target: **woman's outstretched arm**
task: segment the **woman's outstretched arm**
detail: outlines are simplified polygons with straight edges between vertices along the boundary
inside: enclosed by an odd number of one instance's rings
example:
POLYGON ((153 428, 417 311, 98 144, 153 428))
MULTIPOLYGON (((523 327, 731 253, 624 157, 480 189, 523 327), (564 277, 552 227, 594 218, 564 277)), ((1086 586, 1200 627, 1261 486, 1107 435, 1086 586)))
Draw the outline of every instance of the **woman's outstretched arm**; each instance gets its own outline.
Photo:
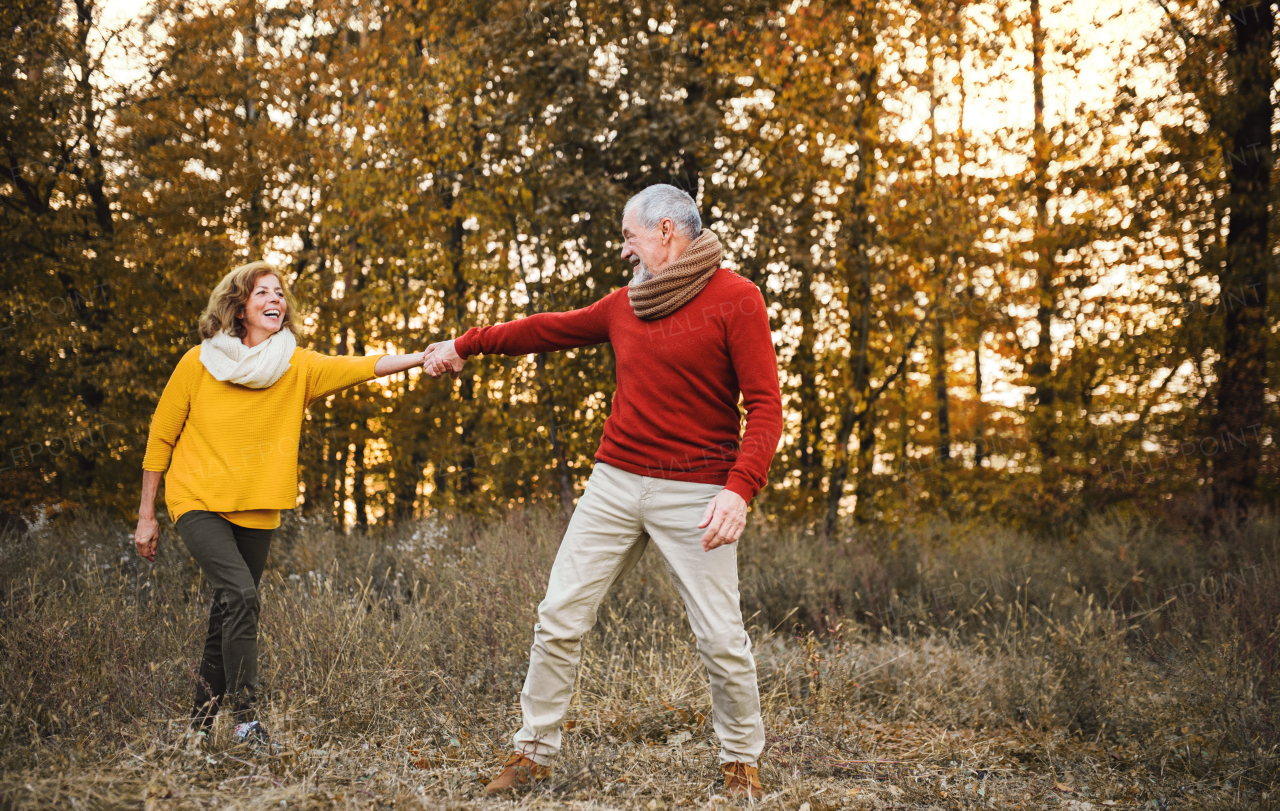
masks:
POLYGON ((327 355, 308 350, 304 353, 307 379, 307 405, 351 386, 368 381, 374 378, 405 371, 422 365, 425 356, 423 352, 401 355, 360 356, 344 355, 327 355))
POLYGON ((418 352, 404 355, 385 355, 378 360, 374 368, 375 375, 379 377, 404 371, 422 365, 425 353, 418 352))

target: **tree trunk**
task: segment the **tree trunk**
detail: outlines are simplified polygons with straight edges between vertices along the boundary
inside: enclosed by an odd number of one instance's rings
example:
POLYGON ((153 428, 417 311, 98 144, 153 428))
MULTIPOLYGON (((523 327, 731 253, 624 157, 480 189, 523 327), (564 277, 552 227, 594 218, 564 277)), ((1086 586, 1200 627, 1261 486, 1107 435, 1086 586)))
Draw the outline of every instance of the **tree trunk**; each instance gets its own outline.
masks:
POLYGON ((801 329, 793 365, 800 375, 799 400, 800 419, 797 441, 797 459, 800 475, 798 485, 801 491, 801 504, 819 490, 821 478, 821 400, 810 393, 818 391, 816 374, 817 360, 814 347, 817 334, 814 316, 817 306, 812 288, 813 265, 807 258, 801 263, 802 275, 799 297, 801 329))
POLYGON ((872 491, 873 480, 870 474, 874 464, 875 434, 871 411, 869 407, 861 412, 857 421, 857 434, 858 438, 857 461, 858 476, 854 488, 855 499, 854 510, 854 519, 856 523, 863 524, 875 519, 872 510, 874 493, 872 491))
POLYGON ((942 318, 936 311, 933 316, 933 381, 937 412, 937 421, 939 436, 939 442, 937 451, 939 464, 944 465, 952 458, 951 447, 947 366, 947 351, 945 329, 942 318))
MULTIPOLYGON (((571 472, 560 436, 554 389, 548 380, 547 365, 547 352, 536 355, 537 378, 540 390, 540 399, 548 409, 548 433, 553 455, 556 461, 562 510, 567 519, 572 517, 574 506, 574 490, 571 472)), ((526 301, 526 315, 532 315, 542 311, 545 288, 540 264, 536 267, 537 275, 526 301)), ((527 273, 523 253, 516 238, 519 232, 518 217, 514 209, 509 212, 510 231, 519 261, 520 280, 525 281, 527 273)), ((544 245, 543 231, 535 226, 539 247, 544 245)), ((536 211, 538 198, 535 194, 531 208, 536 211)))
MULTIPOLYGON (((972 431, 975 447, 974 468, 979 469, 985 456, 984 423, 984 408, 982 399, 983 385, 981 362, 981 352, 984 335, 984 330, 979 313, 975 306, 976 293, 973 281, 974 269, 970 266, 966 271, 968 275, 967 296, 969 311, 974 320, 973 347, 974 379, 974 413, 972 431)), ((962 43, 960 56, 957 60, 960 81, 959 86, 959 123, 957 137, 959 154, 966 154, 968 141, 964 125, 967 106, 967 86, 964 74, 964 52, 962 43)), ((982 312, 986 312, 985 303, 982 312)))
MULTIPOLYGON (((867 65, 858 74, 859 100, 852 124, 857 144, 858 172, 850 190, 851 199, 845 229, 849 236, 846 254, 847 308, 850 320, 849 344, 852 352, 847 366, 848 400, 837 429, 828 484, 823 532, 826 538, 833 537, 838 521, 838 513, 850 467, 849 441, 856 426, 869 408, 867 386, 871 296, 870 258, 868 248, 875 225, 869 221, 871 197, 874 193, 877 170, 876 155, 880 106, 878 86, 879 64, 874 58, 876 39, 874 4, 867 4, 859 15, 859 47, 867 56, 867 65)), ((869 476, 869 470, 859 469, 859 476, 869 476)), ((859 431, 860 445, 864 432, 859 431)))
MULTIPOLYGON (((332 448, 332 495, 330 502, 336 528, 340 530, 344 529, 345 523, 346 472, 350 440, 348 431, 341 423, 341 412, 340 408, 343 398, 338 397, 333 410, 335 422, 339 422, 340 431, 335 431, 332 448)), ((339 355, 348 355, 349 332, 345 329, 341 329, 338 350, 339 355)))
MULTIPOLYGON (((982 396, 983 392, 983 383, 981 367, 981 351, 984 331, 981 323, 977 323, 975 329, 973 354, 974 372, 974 411, 973 434, 975 446, 974 465, 975 469, 981 468, 985 455, 985 441, 984 434, 985 428, 982 396)), ((973 304, 976 295, 971 281, 968 293, 968 299, 970 303, 970 311, 974 313, 973 304)))
POLYGON ((1220 7, 1229 16, 1235 35, 1234 47, 1227 55, 1226 70, 1233 89, 1224 118, 1230 150, 1226 156, 1230 216, 1225 263, 1218 281, 1224 319, 1222 355, 1216 367, 1218 378, 1217 403, 1214 428, 1219 447, 1213 458, 1215 502, 1220 508, 1231 504, 1245 506, 1253 501, 1261 454, 1260 432, 1266 415, 1267 351, 1269 324, 1267 313, 1268 273, 1274 263, 1269 251, 1269 218, 1273 109, 1270 95, 1275 71, 1271 58, 1274 42, 1274 16, 1270 3, 1223 0, 1220 7))
POLYGON ((548 424, 549 437, 557 465, 562 506, 566 519, 571 518, 574 510, 574 491, 572 479, 563 445, 559 438, 558 416, 553 405, 551 411, 548 424))
MULTIPOLYGON (((943 306, 950 313, 949 291, 950 273, 936 273, 941 276, 932 314, 932 381, 934 389, 938 440, 936 465, 939 477, 939 497, 944 502, 950 498, 947 464, 951 458, 951 451, 946 330, 942 314, 943 306)), ((930 132, 930 154, 929 159, 931 196, 935 204, 934 228, 939 227, 938 216, 948 207, 943 202, 937 182, 937 168, 938 146, 936 112, 937 105, 936 82, 933 55, 929 55, 929 82, 930 104, 928 124, 930 132)), ((939 263, 949 269, 944 253, 939 249, 935 263, 935 272, 939 263)))
POLYGON ((248 209, 244 218, 251 261, 262 255, 265 247, 264 224, 266 217, 262 199, 264 190, 261 178, 255 178, 248 174, 258 168, 254 136, 261 111, 254 96, 259 91, 258 82, 259 35, 257 2, 250 2, 250 24, 243 30, 244 56, 250 80, 245 85, 253 90, 242 99, 245 108, 244 127, 244 156, 247 165, 244 179, 247 186, 248 209))
MULTIPOLYGON (((459 377, 459 392, 462 405, 458 410, 462 430, 458 437, 461 444, 456 471, 457 483, 453 489, 459 496, 468 496, 475 491, 474 473, 475 461, 473 440, 477 413, 473 406, 475 398, 475 378, 473 372, 465 371, 459 377)), ((451 222, 448 239, 448 256, 452 277, 452 287, 448 292, 448 300, 451 305, 453 322, 452 327, 454 335, 460 335, 464 325, 468 319, 467 299, 469 285, 464 268, 464 218, 456 214, 451 222)), ((448 208, 452 208, 456 200, 450 196, 448 208)))
POLYGON ((1045 463, 1056 456, 1054 434, 1056 399, 1052 370, 1052 322, 1056 309, 1056 295, 1053 251, 1048 242, 1049 221, 1048 206, 1051 195, 1048 185, 1050 142, 1044 125, 1044 61, 1045 39, 1041 21, 1040 0, 1030 0, 1033 62, 1032 69, 1034 107, 1032 173, 1032 197, 1035 209, 1035 231, 1032 241, 1032 250, 1036 257, 1036 319, 1038 327, 1037 343, 1032 352, 1029 373, 1035 407, 1035 439, 1045 463))
MULTIPOLYGON (((562 509, 567 519, 571 517, 574 509, 574 490, 565 452, 559 436, 558 416, 552 392, 552 388, 546 380, 546 352, 536 356, 537 373, 542 395, 548 410, 548 433, 553 455, 556 461, 562 509)), ((530 297, 530 305, 532 308, 532 297, 530 297)))
MULTIPOLYGON (((850 360, 848 400, 837 432, 829 483, 824 524, 824 535, 829 538, 833 536, 838 520, 839 503, 842 499, 850 468, 849 443, 856 427, 860 429, 870 406, 867 387, 867 373, 869 342, 871 296, 870 261, 863 236, 864 225, 869 226, 864 220, 856 220, 850 229, 857 234, 855 240, 854 261, 860 268, 859 281, 850 279, 849 310, 852 321, 855 298, 859 306, 858 324, 855 334, 850 335, 850 345, 854 347, 850 360)), ((864 456, 862 442, 864 432, 859 430, 859 459, 864 456)), ((870 472, 865 468, 859 468, 859 476, 864 479, 870 472)), ((874 170, 860 167, 860 174, 874 170)), ((858 505, 854 513, 862 513, 862 505, 858 505)), ((855 215, 865 216, 865 208, 855 215)))
POLYGON ((410 521, 414 517, 418 483, 421 479, 423 469, 427 461, 427 456, 422 449, 424 442, 423 438, 416 436, 406 462, 404 450, 398 456, 392 455, 396 473, 393 492, 394 504, 393 520, 397 523, 410 521))
POLYGON ((367 448, 367 440, 363 437, 357 439, 354 444, 353 489, 353 497, 355 509, 356 527, 362 531, 367 531, 369 525, 368 516, 367 493, 365 478, 366 474, 366 467, 365 456, 367 448))
MULTIPOLYGON (((366 481, 366 457, 368 437, 368 420, 362 416, 357 420, 358 432, 354 438, 353 481, 353 492, 356 526, 360 531, 367 531, 369 526, 366 481)), ((355 334, 354 354, 363 356, 367 353, 363 333, 359 330, 355 334)))

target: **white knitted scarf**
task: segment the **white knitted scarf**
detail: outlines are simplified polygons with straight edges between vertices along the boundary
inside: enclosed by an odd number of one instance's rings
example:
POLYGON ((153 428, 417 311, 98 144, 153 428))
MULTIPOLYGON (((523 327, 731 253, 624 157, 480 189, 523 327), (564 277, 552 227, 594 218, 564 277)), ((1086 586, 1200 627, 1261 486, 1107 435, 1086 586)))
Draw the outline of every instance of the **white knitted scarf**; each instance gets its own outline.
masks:
POLYGON ((291 358, 297 346, 295 337, 290 329, 282 328, 266 340, 251 348, 244 345, 241 339, 227 332, 219 332, 212 338, 206 339, 201 343, 200 361, 216 380, 230 382, 254 389, 266 388, 275 383, 289 368, 291 358))

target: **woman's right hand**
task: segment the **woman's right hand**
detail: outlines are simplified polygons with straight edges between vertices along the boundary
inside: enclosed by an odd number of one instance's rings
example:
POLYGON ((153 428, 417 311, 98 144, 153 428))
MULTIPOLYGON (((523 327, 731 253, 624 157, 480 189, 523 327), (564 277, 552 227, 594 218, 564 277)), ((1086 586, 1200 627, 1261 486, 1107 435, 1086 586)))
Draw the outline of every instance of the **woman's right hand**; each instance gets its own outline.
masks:
POLYGON ((155 518, 154 506, 156 497, 163 474, 161 472, 144 470, 142 476, 142 490, 138 523, 134 538, 138 553, 142 557, 154 563, 158 536, 158 523, 155 518))
POLYGON ((159 525, 154 516, 140 516, 135 533, 134 540, 139 555, 151 562, 155 562, 159 525))

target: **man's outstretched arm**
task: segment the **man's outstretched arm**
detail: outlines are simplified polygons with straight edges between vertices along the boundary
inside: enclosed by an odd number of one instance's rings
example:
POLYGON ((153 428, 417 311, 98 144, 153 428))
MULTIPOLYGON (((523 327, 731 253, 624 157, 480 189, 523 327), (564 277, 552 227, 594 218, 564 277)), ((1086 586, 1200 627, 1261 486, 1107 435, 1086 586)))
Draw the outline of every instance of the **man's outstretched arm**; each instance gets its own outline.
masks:
POLYGON ((460 338, 431 344, 427 349, 424 370, 434 378, 446 373, 457 375, 470 355, 482 354, 527 355, 605 343, 609 340, 608 316, 614 297, 620 293, 625 296, 626 290, 622 289, 584 308, 560 313, 540 313, 525 318, 488 327, 470 329, 460 338))

